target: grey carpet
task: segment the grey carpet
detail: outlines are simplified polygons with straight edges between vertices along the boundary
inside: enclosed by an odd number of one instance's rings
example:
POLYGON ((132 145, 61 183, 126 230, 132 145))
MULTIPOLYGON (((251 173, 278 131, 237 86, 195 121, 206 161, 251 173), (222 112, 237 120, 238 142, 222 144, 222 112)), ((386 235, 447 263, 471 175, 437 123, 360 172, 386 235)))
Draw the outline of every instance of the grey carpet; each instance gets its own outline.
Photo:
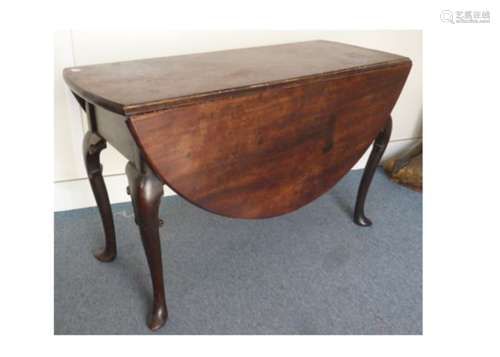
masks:
MULTIPOLYGON (((370 228, 357 227, 350 218, 361 171, 352 171, 329 192, 314 202, 291 214, 266 220, 241 220, 225 218, 208 213, 177 197, 163 198, 161 217, 166 221, 161 230, 169 320, 157 334, 422 334, 422 195, 391 183, 380 169, 376 174, 366 205, 367 216, 375 223, 370 228)), ((55 214, 55 334, 150 334, 144 322, 150 306, 151 291, 149 274, 130 203, 113 204, 118 246, 118 257, 113 263, 101 263, 93 258, 91 251, 102 244, 103 234, 97 208, 73 210, 55 214)))

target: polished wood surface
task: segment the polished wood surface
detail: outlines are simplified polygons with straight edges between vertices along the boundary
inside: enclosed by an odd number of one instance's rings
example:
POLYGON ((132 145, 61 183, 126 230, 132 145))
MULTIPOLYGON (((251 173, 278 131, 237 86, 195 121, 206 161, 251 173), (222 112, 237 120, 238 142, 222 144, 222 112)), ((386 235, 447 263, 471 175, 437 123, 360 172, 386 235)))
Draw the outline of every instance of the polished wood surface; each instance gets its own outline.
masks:
POLYGON ((388 65, 408 61, 405 57, 378 51, 330 41, 310 41, 305 42, 177 56, 69 68, 64 70, 64 77, 67 83, 79 97, 117 113, 128 115, 169 108, 173 106, 263 87, 307 80, 339 73, 350 73, 371 68, 379 68, 388 65))
POLYGON ((220 215, 241 218, 262 218, 275 216, 290 212, 310 202, 332 187, 355 164, 383 127, 402 89, 410 68, 410 61, 376 69, 369 69, 349 75, 343 74, 313 81, 306 84, 266 88, 236 96, 227 96, 209 101, 131 117, 129 126, 150 165, 171 188, 193 204, 220 215))
POLYGON ((104 226, 105 247, 95 255, 102 262, 112 261, 116 255, 115 229, 99 156, 108 143, 114 147, 129 160, 126 169, 128 188, 150 271, 153 290, 152 310, 147 324, 153 331, 163 326, 168 316, 165 293, 159 231, 160 220, 158 214, 165 183, 193 204, 221 215, 243 218, 266 218, 290 212, 308 203, 332 187, 356 162, 375 139, 375 144, 364 173, 357 196, 354 217, 355 224, 366 225, 372 224, 364 213, 364 205, 373 174, 390 137, 391 112, 400 94, 411 67, 411 61, 405 57, 328 41, 312 41, 300 43, 71 68, 64 70, 64 78, 87 115, 89 131, 85 136, 83 150, 88 176, 104 226))

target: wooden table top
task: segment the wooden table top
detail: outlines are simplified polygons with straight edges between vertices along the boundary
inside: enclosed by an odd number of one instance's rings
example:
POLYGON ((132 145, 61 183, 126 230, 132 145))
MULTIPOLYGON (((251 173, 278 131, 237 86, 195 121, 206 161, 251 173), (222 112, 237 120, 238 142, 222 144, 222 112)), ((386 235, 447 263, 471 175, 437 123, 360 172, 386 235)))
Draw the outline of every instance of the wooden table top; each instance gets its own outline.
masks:
POLYGON ((176 56, 68 68, 64 70, 64 78, 72 90, 86 100, 119 114, 130 115, 145 113, 169 108, 199 100, 259 88, 312 80, 322 77, 333 76, 367 70, 410 61, 406 57, 345 44, 327 41, 309 41, 304 42, 176 56))

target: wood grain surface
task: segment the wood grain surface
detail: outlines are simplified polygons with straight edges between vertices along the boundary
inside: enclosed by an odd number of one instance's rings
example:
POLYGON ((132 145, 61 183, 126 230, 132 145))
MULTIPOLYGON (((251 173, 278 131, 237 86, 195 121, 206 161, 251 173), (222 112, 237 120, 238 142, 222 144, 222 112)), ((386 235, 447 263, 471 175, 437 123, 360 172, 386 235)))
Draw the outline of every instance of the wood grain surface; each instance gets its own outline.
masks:
POLYGON ((273 86, 217 97, 209 101, 196 102, 161 111, 131 116, 127 122, 136 140, 150 165, 171 188, 193 204, 220 215, 242 218, 267 218, 290 212, 310 202, 331 188, 354 165, 385 125, 405 83, 412 63, 408 60, 378 68, 358 69, 355 73, 343 72, 302 82, 288 82, 273 86))
POLYGON ((177 56, 67 68, 63 73, 66 82, 77 95, 87 101, 119 114, 130 115, 165 109, 182 104, 205 100, 232 93, 286 83, 313 79, 343 72, 353 73, 360 70, 379 68, 387 65, 409 61, 405 57, 383 52, 335 42, 323 41, 309 41, 305 42, 177 56))

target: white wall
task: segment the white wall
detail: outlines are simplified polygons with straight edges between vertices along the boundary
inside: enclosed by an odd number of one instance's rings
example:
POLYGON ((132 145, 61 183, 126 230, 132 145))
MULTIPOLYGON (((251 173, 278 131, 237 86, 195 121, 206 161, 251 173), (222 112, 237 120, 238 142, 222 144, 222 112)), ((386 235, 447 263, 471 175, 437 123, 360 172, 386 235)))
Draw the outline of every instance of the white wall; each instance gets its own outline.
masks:
MULTIPOLYGON (((133 32, 94 32, 64 31, 55 33, 55 171, 54 175, 55 189, 55 211, 91 206, 95 204, 85 173, 81 150, 81 143, 86 127, 86 123, 77 103, 65 85, 62 76, 62 70, 66 67, 127 60, 202 52, 317 39, 338 41, 408 56, 413 60, 413 67, 402 94, 393 111, 394 126, 390 143, 385 156, 390 156, 414 144, 421 135, 422 109, 422 31, 205 31, 133 32)), ((128 201, 129 197, 125 194, 126 180, 124 173, 126 161, 117 151, 109 146, 101 155, 105 178, 112 203, 128 201)), ((363 168, 366 161, 369 150, 354 168, 363 168)), ((165 189, 166 194, 173 194, 171 190, 165 189)))

